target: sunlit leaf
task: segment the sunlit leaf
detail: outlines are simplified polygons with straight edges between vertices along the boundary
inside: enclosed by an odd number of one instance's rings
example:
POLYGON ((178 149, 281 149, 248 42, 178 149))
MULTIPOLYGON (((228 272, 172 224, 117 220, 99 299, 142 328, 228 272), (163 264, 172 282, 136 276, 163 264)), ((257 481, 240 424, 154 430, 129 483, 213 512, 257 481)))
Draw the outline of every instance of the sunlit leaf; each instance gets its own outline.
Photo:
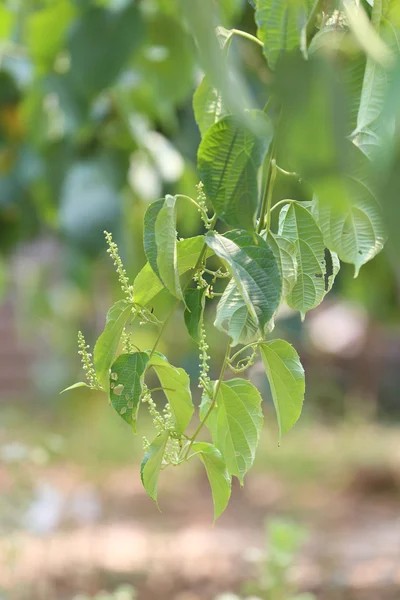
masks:
POLYGON ((116 361, 112 364, 109 379, 109 392, 110 402, 116 411, 133 429, 136 433, 136 421, 139 402, 142 391, 142 379, 149 358, 147 353, 143 352, 137 352, 130 354, 123 354, 118 357, 116 361))
POLYGON ((83 382, 76 382, 78 383, 73 384, 70 386, 61 391, 60 393, 63 393, 77 388, 84 387, 90 387, 87 383, 83 382))
POLYGON ((111 307, 107 314, 105 329, 99 337, 94 348, 94 363, 97 379, 104 389, 108 390, 109 376, 109 370, 113 362, 117 352, 123 329, 132 313, 132 305, 125 300, 120 300, 111 307))
POLYGON ((194 410, 190 388, 190 380, 188 375, 184 369, 175 367, 169 363, 165 356, 157 352, 151 356, 149 365, 153 367, 156 372, 164 391, 170 405, 177 432, 181 433, 185 430, 191 419, 194 410))
POLYGON ((235 346, 240 343, 245 344, 255 340, 259 334, 259 329, 257 320, 252 317, 244 299, 240 292, 234 279, 232 279, 228 284, 223 294, 218 303, 214 326, 228 335, 232 340, 231 345, 235 346))
POLYGON ((281 235, 277 235, 271 232, 268 232, 267 240, 273 251, 276 260, 280 268, 282 283, 282 298, 286 298, 292 290, 296 282, 297 276, 297 248, 295 242, 286 238, 281 235))
POLYGON ((157 499, 158 481, 164 455, 169 436, 169 432, 164 432, 156 437, 153 441, 141 464, 141 468, 140 470, 142 483, 148 495, 157 503, 157 499))
POLYGON ((153 202, 148 208, 145 214, 144 221, 144 248, 149 264, 160 280, 170 293, 178 298, 182 298, 182 292, 180 284, 177 261, 176 218, 176 196, 167 195, 165 198, 153 202))
POLYGON ((300 311, 303 319, 306 312, 319 304, 322 300, 325 294, 324 276, 325 268, 324 250, 325 246, 321 231, 316 221, 309 211, 298 203, 293 203, 285 206, 281 211, 280 218, 279 234, 295 244, 297 249, 297 280, 287 300, 288 305, 292 308, 300 311))
POLYGON ((258 195, 257 172, 263 161, 272 139, 272 126, 267 116, 259 111, 252 111, 249 115, 253 124, 252 128, 231 116, 225 117, 213 125, 205 134, 198 150, 198 168, 205 191, 218 216, 231 226, 250 230, 254 228, 255 217, 258 203, 258 195))
POLYGON ((195 118, 201 134, 203 136, 212 125, 225 116, 229 114, 229 112, 224 106, 221 92, 211 85, 207 76, 204 76, 193 97, 193 106, 195 118))
POLYGON ((304 398, 305 386, 304 370, 301 364, 298 354, 290 344, 284 340, 273 340, 260 345, 261 354, 271 390, 277 416, 280 437, 290 429, 297 421, 301 413, 304 398))
MULTIPOLYGON (((148 262, 135 278, 133 285, 133 296, 136 303, 143 306, 147 305, 164 287, 148 262)), ((179 275, 182 275, 195 267, 205 243, 205 236, 197 236, 195 237, 186 239, 177 242, 177 259, 179 275)))
POLYGON ((198 455, 205 467, 211 488, 212 492, 214 507, 214 521, 220 516, 227 506, 231 492, 231 478, 227 470, 225 463, 221 454, 217 448, 211 444, 207 443, 195 442, 192 447, 193 455, 198 455))
POLYGON ((270 67, 273 69, 279 56, 283 52, 289 52, 304 46, 305 28, 307 24, 309 15, 313 5, 313 0, 256 0, 256 12, 255 17, 258 28, 258 36, 264 43, 264 53, 268 61, 270 67))
POLYGON ((281 279, 279 267, 272 250, 266 241, 256 234, 251 235, 241 230, 234 230, 223 235, 213 232, 209 232, 206 237, 207 244, 224 263, 231 272, 236 284, 253 320, 257 323, 261 334, 263 334, 264 327, 273 316, 279 305, 281 296, 281 279))
MULTIPOLYGON (((263 415, 261 409, 261 397, 258 391, 249 381, 239 378, 235 378, 220 384, 216 400, 216 406, 211 419, 206 422, 210 428, 214 444, 220 451, 224 459, 229 473, 238 477, 242 484, 244 476, 253 463, 263 421, 263 415)), ((203 414, 207 407, 207 402, 203 406, 203 414)))

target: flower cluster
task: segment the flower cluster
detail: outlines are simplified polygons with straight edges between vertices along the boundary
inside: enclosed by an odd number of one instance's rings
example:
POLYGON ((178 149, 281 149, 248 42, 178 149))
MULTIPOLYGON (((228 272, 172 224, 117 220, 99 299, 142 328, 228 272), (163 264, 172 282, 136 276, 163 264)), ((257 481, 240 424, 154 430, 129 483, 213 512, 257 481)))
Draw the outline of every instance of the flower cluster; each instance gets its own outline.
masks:
POLYGON ((196 185, 197 195, 197 203, 200 207, 199 212, 203 221, 204 225, 207 230, 211 228, 211 220, 207 216, 208 212, 206 195, 204 191, 204 187, 201 181, 196 185))
POLYGON ((123 293, 124 293, 128 301, 132 301, 132 288, 121 258, 119 254, 119 250, 117 244, 113 241, 111 232, 104 231, 105 236, 108 247, 107 251, 113 261, 123 293))
POLYGON ((206 390, 210 389, 211 384, 211 380, 209 376, 209 361, 211 358, 209 354, 208 355, 209 345, 206 339, 206 333, 204 323, 201 323, 200 330, 199 355, 200 362, 199 365, 200 369, 199 382, 199 388, 206 390))
POLYGON ((92 354, 87 350, 91 347, 85 343, 86 342, 82 332, 80 330, 78 333, 78 353, 81 357, 82 367, 85 372, 89 385, 92 389, 99 389, 100 387, 96 375, 92 359, 92 354))

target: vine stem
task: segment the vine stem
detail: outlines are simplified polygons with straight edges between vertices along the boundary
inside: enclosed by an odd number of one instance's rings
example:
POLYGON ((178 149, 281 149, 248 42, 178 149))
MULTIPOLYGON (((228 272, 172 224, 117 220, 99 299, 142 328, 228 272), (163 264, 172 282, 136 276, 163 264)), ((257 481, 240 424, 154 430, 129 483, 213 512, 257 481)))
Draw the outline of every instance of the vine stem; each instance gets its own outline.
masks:
POLYGON ((256 37, 251 34, 241 30, 235 29, 231 29, 231 32, 232 36, 235 35, 245 38, 257 44, 261 47, 263 48, 264 47, 264 43, 256 37))
POLYGON ((267 176, 265 184, 264 192, 261 206, 259 220, 256 232, 260 234, 264 226, 266 211, 267 213, 267 209, 269 197, 269 191, 271 186, 272 168, 272 162, 274 161, 275 151, 275 147, 276 143, 274 138, 271 146, 271 150, 269 156, 269 163, 267 176))
MULTIPOLYGON (((167 326, 178 307, 181 301, 178 299, 172 308, 170 312, 164 321, 162 325, 152 348, 149 355, 149 360, 147 364, 148 366, 151 358, 154 354, 167 326)), ((201 264, 204 258, 207 249, 207 245, 208 244, 204 243, 193 271, 196 272, 201 264)), ((218 218, 215 213, 210 222, 210 230, 212 230, 217 222, 218 218)), ((191 278, 184 287, 182 291, 184 293, 187 289, 191 282, 191 278)))
POLYGON ((258 341, 245 345, 247 346, 244 346, 237 352, 231 357, 230 356, 229 362, 231 363, 235 361, 240 355, 242 352, 247 350, 250 348, 258 347, 260 343, 260 341, 258 341))
POLYGON ((209 218, 206 212, 194 199, 187 195, 181 194, 176 194, 175 197, 178 198, 182 198, 190 201, 202 214, 206 221, 209 221, 209 218))
POLYGON ((277 169, 276 168, 276 162, 273 157, 271 160, 271 174, 268 189, 267 195, 266 218, 266 225, 265 227, 267 232, 269 231, 271 222, 271 216, 272 198, 273 190, 276 178, 277 169))
POLYGON ((190 439, 190 443, 187 450, 183 460, 187 460, 191 449, 194 443, 205 424, 215 406, 218 394, 224 375, 229 363, 230 343, 228 342, 225 354, 220 373, 217 383, 214 390, 213 399, 208 410, 206 414, 190 439))
POLYGON ((277 208, 278 207, 288 203, 297 203, 297 201, 293 199, 285 199, 281 200, 273 205, 275 206, 271 207, 271 212, 277 208))

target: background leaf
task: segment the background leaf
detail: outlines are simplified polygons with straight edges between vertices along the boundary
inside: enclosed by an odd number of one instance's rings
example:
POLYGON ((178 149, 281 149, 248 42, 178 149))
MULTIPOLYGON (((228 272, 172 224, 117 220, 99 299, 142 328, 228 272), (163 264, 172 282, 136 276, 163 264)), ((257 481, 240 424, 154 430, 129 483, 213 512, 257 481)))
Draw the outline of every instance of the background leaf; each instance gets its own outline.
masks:
POLYGON ((297 421, 301 413, 304 397, 305 387, 304 370, 301 364, 298 354, 290 344, 284 340, 274 340, 260 344, 260 351, 270 386, 277 416, 280 437, 290 429, 297 421))
POLYGON ((175 422, 177 432, 181 433, 185 430, 191 419, 194 410, 190 388, 190 380, 188 375, 184 369, 172 366, 162 354, 156 352, 151 356, 149 364, 153 367, 156 372, 170 405, 172 414, 175 422))
POLYGON ((249 115, 253 125, 251 129, 248 123, 239 122, 233 115, 225 117, 213 125, 206 133, 198 149, 198 168, 205 191, 214 209, 220 218, 233 227, 239 227, 249 230, 253 230, 258 201, 258 195, 257 172, 263 161, 272 139, 273 132, 271 123, 266 115, 260 111, 252 111, 249 115))
POLYGON ((195 442, 192 447, 192 451, 199 456, 205 467, 208 479, 211 487, 214 506, 214 522, 222 513, 228 504, 231 493, 231 480, 222 456, 218 449, 211 444, 207 443, 195 442))
POLYGON ((109 380, 109 388, 110 402, 116 411, 127 423, 131 425, 136 433, 136 420, 138 407, 142 390, 142 378, 149 358, 147 353, 143 352, 137 352, 130 354, 121 354, 112 365, 109 380))
POLYGON ((125 300, 120 300, 111 307, 107 314, 105 329, 99 337, 94 348, 94 363, 97 379, 104 389, 107 390, 109 383, 109 370, 113 362, 117 352, 122 332, 128 320, 132 313, 132 305, 125 300))
POLYGON ((135 2, 129 2, 124 9, 110 11, 105 8, 94 6, 83 12, 80 19, 71 30, 68 43, 68 48, 71 59, 71 67, 70 76, 74 85, 82 94, 90 97, 113 83, 128 59, 140 46, 144 39, 145 27, 141 14, 135 2))
POLYGON ((157 503, 158 480, 161 469, 163 457, 169 436, 169 432, 164 432, 156 437, 151 444, 149 450, 144 457, 140 469, 142 483, 148 495, 157 503))

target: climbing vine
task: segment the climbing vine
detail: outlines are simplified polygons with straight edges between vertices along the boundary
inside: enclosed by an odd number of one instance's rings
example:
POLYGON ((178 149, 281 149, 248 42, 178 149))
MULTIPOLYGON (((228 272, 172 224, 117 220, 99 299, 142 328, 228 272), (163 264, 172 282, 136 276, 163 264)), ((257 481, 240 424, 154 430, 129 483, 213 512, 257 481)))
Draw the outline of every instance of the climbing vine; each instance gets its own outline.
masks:
MULTIPOLYGON (((374 69, 377 57, 367 53, 350 90, 343 88, 322 41, 337 34, 358 36, 354 10, 362 11, 363 26, 376 35, 381 23, 399 17, 390 11, 390 2, 375 2, 371 15, 359 3, 343 2, 328 10, 326 2, 255 0, 256 37, 244 31, 217 29, 221 65, 227 65, 233 37, 245 37, 244 43, 255 44, 266 61, 272 80, 263 110, 249 106, 240 111, 229 99, 224 81, 219 84, 212 69, 206 73, 194 95, 194 114, 202 137, 197 158, 200 180, 195 199, 184 194, 168 195, 151 203, 144 216, 144 250, 148 261, 133 282, 129 281, 112 234, 105 232, 108 250, 117 272, 123 296, 109 310, 104 331, 95 344, 92 358, 81 331, 79 335, 79 351, 88 380, 70 387, 84 386, 105 392, 117 413, 136 431, 139 409, 148 411, 154 425, 154 440, 143 440, 145 454, 141 466, 141 478, 148 495, 156 501, 160 471, 193 460, 200 460, 206 469, 213 497, 215 519, 224 511, 230 498, 232 476, 242 483, 253 463, 263 422, 262 399, 258 390, 244 375, 259 357, 263 362, 276 412, 280 438, 295 424, 301 413, 305 390, 304 371, 296 350, 285 340, 273 338, 274 321, 283 303, 300 313, 302 319, 323 300, 332 287, 342 261, 355 264, 355 273, 384 247, 385 235, 371 173, 370 144, 380 142, 375 134, 385 68, 374 69), (174 313, 182 309, 187 332, 198 347, 200 373, 198 383, 202 393, 197 425, 192 425, 194 410, 189 375, 159 352, 159 343, 174 313), (212 355, 204 322, 204 311, 215 311, 214 326, 226 336, 226 349, 217 380, 209 378, 212 355), (186 202, 196 206, 205 231, 201 236, 177 239, 177 210, 184 211, 186 202), (128 327, 134 320, 157 331, 152 348, 139 349, 131 338, 128 327), (170 313, 164 319, 153 312, 154 299, 164 289, 175 299, 170 313), (166 402, 163 412, 158 409, 151 394, 162 389, 166 402), (351 115, 338 113, 336 95, 344 91, 345 104, 351 115), (147 376, 155 371, 160 387, 149 389, 147 376), (288 195, 294 181, 299 191, 299 200, 288 195), (207 429, 211 442, 201 441, 207 429), (276 197, 276 181, 283 193, 276 197)), ((390 52, 387 38, 379 42, 390 52)))

